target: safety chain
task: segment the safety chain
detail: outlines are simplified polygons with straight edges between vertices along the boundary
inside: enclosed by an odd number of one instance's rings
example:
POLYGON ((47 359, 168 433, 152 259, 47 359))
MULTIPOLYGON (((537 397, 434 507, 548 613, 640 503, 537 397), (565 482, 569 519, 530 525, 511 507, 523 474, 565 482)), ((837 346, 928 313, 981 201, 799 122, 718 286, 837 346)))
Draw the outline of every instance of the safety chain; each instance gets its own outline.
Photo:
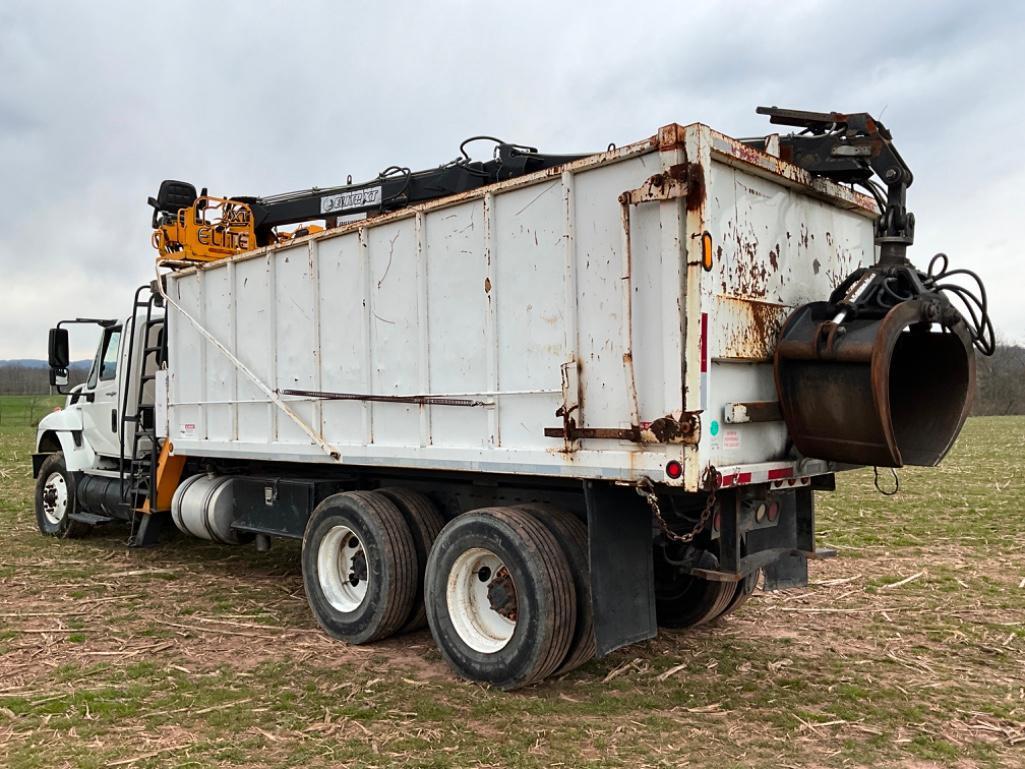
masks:
POLYGON ((690 543, 704 530, 713 514, 716 504, 716 491, 718 484, 719 475, 713 466, 709 465, 702 477, 702 485, 708 493, 705 505, 697 522, 691 530, 684 534, 679 534, 671 530, 663 516, 660 508, 653 481, 647 477, 642 478, 635 487, 636 492, 643 497, 651 509, 659 526, 667 538, 673 541, 683 543, 690 543))

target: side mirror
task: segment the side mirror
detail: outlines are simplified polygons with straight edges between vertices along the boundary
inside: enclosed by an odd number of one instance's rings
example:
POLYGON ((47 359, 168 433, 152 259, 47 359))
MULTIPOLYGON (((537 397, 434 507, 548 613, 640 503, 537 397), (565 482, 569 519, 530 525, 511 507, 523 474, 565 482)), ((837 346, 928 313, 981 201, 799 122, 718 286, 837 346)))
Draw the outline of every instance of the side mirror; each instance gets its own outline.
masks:
POLYGON ((60 369, 51 367, 49 377, 50 385, 58 388, 66 386, 69 381, 68 373, 66 368, 60 369))
POLYGON ((59 369, 66 370, 70 363, 69 342, 69 337, 68 330, 64 328, 54 328, 49 330, 48 351, 48 361, 51 369, 59 369))

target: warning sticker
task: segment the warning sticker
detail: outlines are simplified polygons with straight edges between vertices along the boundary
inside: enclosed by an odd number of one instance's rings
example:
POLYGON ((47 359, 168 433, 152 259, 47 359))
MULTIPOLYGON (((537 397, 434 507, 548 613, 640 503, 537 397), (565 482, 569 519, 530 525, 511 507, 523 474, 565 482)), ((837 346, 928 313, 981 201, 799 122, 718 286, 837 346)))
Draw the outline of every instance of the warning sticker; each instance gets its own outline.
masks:
POLYGON ((735 429, 725 429, 722 434, 723 446, 724 450, 738 450, 741 446, 741 435, 739 431, 735 429))
POLYGON ((184 437, 191 437, 195 434, 196 425, 193 423, 180 423, 180 435, 184 437))

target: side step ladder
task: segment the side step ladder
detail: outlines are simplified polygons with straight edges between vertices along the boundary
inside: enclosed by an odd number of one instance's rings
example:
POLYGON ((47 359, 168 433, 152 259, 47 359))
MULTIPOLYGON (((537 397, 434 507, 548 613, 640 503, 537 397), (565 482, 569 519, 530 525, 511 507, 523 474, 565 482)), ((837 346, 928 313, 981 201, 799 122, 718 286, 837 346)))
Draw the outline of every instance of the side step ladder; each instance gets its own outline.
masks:
POLYGON ((133 511, 133 535, 128 546, 143 547, 155 544, 166 516, 156 514, 166 512, 170 509, 170 498, 184 464, 184 457, 170 457, 171 443, 157 436, 152 382, 156 380, 156 372, 166 363, 167 347, 163 318, 154 318, 153 308, 159 305, 159 295, 145 285, 137 290, 133 306, 127 363, 123 382, 131 382, 137 364, 139 373, 134 412, 129 413, 128 404, 129 387, 125 387, 121 409, 120 442, 121 449, 120 480, 121 501, 133 511), (141 355, 136 355, 136 324, 141 321, 143 325, 141 355), (128 424, 133 425, 130 454, 126 451, 128 424), (141 298, 144 291, 150 292, 148 298, 141 298), (152 331, 159 327, 155 340, 152 331))

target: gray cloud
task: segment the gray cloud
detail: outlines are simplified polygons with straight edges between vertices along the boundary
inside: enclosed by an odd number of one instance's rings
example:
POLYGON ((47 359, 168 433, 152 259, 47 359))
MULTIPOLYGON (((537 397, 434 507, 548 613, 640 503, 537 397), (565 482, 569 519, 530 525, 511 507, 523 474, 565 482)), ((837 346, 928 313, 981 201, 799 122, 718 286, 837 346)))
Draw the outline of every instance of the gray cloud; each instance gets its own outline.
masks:
POLYGON ((750 2, 710 3, 590 3, 573 8, 552 3, 393 3, 377 6, 323 2, 201 3, 40 3, 15 1, 0 7, 0 302, 0 357, 42 357, 47 327, 64 316, 125 314, 133 288, 153 275, 147 198, 163 178, 183 178, 225 194, 263 194, 370 177, 392 162, 423 168, 452 158, 462 137, 484 131, 554 151, 573 151, 638 140, 665 123, 703 121, 734 135, 765 133, 767 125, 752 109, 762 103, 813 109, 869 110, 885 119, 917 176, 909 199, 920 223, 914 257, 922 266, 937 249, 981 272, 989 288, 999 333, 1025 342, 1025 304, 1017 296, 1025 273, 1015 232, 1025 166, 1016 160, 1025 107, 1020 81, 1020 40, 1025 38, 1025 12, 1019 4, 750 2))

